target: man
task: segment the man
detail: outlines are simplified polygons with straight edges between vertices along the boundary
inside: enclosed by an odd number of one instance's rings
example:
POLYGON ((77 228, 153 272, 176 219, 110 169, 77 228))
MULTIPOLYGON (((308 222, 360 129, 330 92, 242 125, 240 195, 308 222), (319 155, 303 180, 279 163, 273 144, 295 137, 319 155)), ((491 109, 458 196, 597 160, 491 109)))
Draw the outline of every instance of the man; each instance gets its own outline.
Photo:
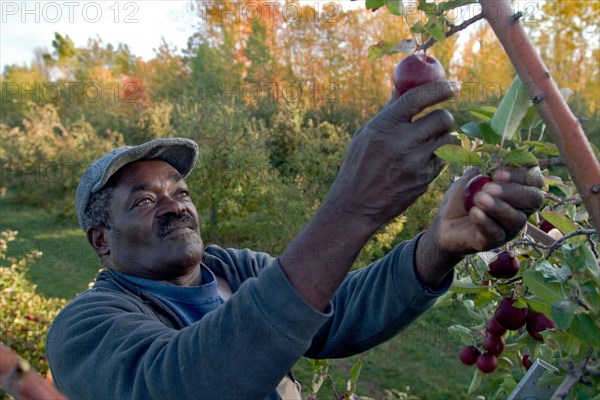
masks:
POLYGON ((328 358, 349 356, 366 350, 394 336, 427 309, 451 284, 454 265, 466 254, 497 247, 515 236, 525 224, 527 216, 542 205, 540 171, 500 170, 475 198, 475 207, 465 213, 461 195, 470 176, 466 173, 448 192, 430 229, 412 240, 403 243, 369 267, 347 273, 360 250, 374 232, 413 203, 440 171, 441 163, 432 152, 441 145, 451 142, 452 116, 440 109, 412 122, 423 109, 454 97, 453 85, 445 81, 421 86, 394 100, 355 134, 333 186, 319 210, 278 258, 248 250, 223 249, 216 246, 202 246, 198 217, 184 179, 196 162, 197 144, 184 139, 158 139, 136 147, 120 148, 100 158, 84 173, 77 191, 77 211, 80 224, 105 268, 93 288, 77 296, 58 316, 49 333, 47 344, 48 359, 57 385, 70 398, 111 399, 257 399, 298 398, 289 392, 287 373, 301 356, 328 358))

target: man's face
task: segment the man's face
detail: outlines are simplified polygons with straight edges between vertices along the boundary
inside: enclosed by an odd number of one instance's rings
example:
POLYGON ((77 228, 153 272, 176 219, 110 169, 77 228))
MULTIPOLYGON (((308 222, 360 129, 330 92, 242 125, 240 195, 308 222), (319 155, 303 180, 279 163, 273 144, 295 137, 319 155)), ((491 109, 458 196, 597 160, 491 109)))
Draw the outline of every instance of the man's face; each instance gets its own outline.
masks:
POLYGON ((203 244, 200 236, 198 214, 190 198, 186 183, 177 170, 167 163, 159 160, 142 160, 127 165, 120 170, 110 179, 108 186, 114 190, 110 200, 110 227, 106 232, 106 240, 110 251, 104 258, 105 264, 118 271, 151 279, 166 280, 174 280, 189 273, 198 266, 203 254, 203 244))

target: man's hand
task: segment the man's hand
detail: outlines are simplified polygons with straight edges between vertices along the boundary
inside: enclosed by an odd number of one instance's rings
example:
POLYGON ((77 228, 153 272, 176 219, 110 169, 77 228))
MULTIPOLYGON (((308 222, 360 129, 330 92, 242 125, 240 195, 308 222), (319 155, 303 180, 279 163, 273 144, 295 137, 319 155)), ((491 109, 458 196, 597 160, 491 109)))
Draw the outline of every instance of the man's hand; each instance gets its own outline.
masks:
POLYGON ((432 288, 436 288, 457 262, 465 255, 498 247, 515 237, 525 225, 529 216, 543 205, 543 194, 541 190, 543 178, 539 168, 501 168, 492 174, 493 181, 485 185, 482 190, 475 195, 474 201, 475 205, 469 212, 465 211, 463 204, 463 194, 469 179, 478 174, 476 170, 470 170, 453 185, 445 195, 441 208, 429 229, 420 240, 417 250, 417 273, 423 282, 432 288))
POLYGON ((358 132, 352 140, 338 175, 321 207, 303 230, 286 249, 279 260, 288 279, 302 297, 315 308, 322 310, 326 307, 364 245, 374 232, 383 224, 403 211, 426 190, 429 183, 440 173, 442 162, 432 153, 440 146, 451 142, 449 132, 453 126, 454 119, 447 111, 437 110, 413 122, 414 117, 426 108, 454 97, 457 87, 446 81, 439 81, 418 87, 397 98, 393 95, 388 105, 358 132))
POLYGON ((454 120, 451 114, 444 110, 437 110, 413 122, 413 118, 426 108, 454 97, 457 86, 447 81, 438 81, 418 87, 398 98, 394 93, 388 105, 357 133, 352 140, 338 175, 330 191, 325 203, 334 207, 351 218, 359 218, 378 227, 403 211, 426 191, 428 184, 440 173, 443 162, 432 153, 440 146, 452 142, 449 132, 453 126, 454 120))

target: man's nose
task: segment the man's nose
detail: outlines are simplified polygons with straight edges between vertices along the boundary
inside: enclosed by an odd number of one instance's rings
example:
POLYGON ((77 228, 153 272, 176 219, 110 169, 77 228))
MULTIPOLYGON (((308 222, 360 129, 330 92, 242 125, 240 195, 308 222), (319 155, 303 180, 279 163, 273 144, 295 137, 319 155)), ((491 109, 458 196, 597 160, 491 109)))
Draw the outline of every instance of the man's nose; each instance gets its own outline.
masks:
POLYGON ((168 214, 181 215, 186 209, 185 205, 182 202, 178 201, 170 196, 164 196, 161 200, 160 198, 159 211, 158 216, 162 216, 168 214))

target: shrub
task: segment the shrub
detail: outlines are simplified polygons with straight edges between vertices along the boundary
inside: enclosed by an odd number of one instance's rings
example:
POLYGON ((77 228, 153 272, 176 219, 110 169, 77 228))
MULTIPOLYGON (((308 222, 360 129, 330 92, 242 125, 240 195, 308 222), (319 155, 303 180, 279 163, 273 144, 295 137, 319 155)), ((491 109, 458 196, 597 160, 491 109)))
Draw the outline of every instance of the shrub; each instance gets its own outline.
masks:
POLYGON ((45 339, 50 325, 60 309, 65 305, 66 300, 55 298, 48 298, 35 292, 37 286, 28 281, 26 274, 29 264, 42 254, 38 251, 32 251, 19 258, 7 257, 8 244, 16 239, 17 231, 0 231, 0 341, 16 351, 20 356, 28 361, 41 375, 46 375, 48 371, 48 365, 45 355, 45 339))

